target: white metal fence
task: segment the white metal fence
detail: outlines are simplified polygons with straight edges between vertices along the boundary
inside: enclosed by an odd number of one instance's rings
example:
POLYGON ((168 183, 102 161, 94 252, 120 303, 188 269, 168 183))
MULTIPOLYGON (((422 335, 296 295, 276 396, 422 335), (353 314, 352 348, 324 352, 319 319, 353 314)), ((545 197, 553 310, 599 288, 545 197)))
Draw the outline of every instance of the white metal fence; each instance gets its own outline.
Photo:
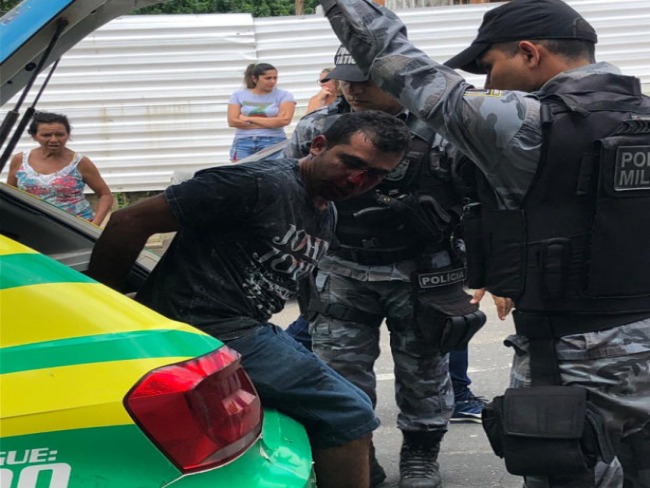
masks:
MULTIPOLYGON (((308 99, 319 89, 316 82, 321 68, 331 65, 338 43, 325 18, 319 16, 254 18, 246 14, 126 16, 109 23, 84 40, 64 56, 39 105, 39 109, 67 113, 74 127, 70 147, 89 156, 97 165, 113 191, 161 190, 169 183, 172 172, 177 169, 192 170, 226 163, 234 129, 227 128, 226 112, 229 95, 241 86, 244 67, 251 62, 269 62, 279 69, 280 87, 292 91, 298 102, 293 124, 286 130, 289 134, 305 110, 308 99)), ((598 59, 614 62, 627 74, 634 74, 642 79, 645 93, 650 93, 650 11, 647 0, 569 0, 599 31, 598 59)), ((402 10, 396 11, 407 25, 410 38, 434 59, 444 61, 468 45, 475 34, 484 12, 496 4, 474 4, 402 10)), ((18 150, 35 146, 32 140, 24 136, 18 150)), ((481 85, 483 77, 471 76, 469 81, 481 85)), ((13 101, 2 107, 2 115, 13 106, 13 101)))
POLYGON ((416 8, 424 8, 438 6, 445 6, 457 4, 468 4, 469 0, 461 1, 462 2, 451 0, 386 0, 385 5, 392 10, 398 10, 416 8))

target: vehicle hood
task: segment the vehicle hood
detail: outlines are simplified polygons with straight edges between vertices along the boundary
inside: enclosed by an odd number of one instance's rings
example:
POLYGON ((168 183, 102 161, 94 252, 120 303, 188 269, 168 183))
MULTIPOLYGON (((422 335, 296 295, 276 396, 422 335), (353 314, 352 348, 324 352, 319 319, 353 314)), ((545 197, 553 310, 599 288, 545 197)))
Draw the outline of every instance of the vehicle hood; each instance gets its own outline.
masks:
POLYGON ((19 91, 25 87, 56 32, 60 29, 60 36, 48 56, 43 66, 43 70, 90 33, 110 21, 135 9, 161 3, 165 0, 25 0, 0 19, 0 103, 1 107, 19 91))

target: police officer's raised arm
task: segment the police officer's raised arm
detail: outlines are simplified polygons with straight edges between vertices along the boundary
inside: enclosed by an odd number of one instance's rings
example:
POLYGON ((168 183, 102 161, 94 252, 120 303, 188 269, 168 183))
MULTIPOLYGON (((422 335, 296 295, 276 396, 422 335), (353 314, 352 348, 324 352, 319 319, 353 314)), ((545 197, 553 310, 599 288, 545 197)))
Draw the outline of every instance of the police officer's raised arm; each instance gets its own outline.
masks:
POLYGON ((336 34, 353 55, 359 66, 383 89, 397 97, 404 106, 421 118, 473 160, 496 188, 505 207, 515 207, 531 182, 537 157, 533 149, 541 145, 537 112, 539 102, 535 96, 519 92, 498 92, 473 89, 456 71, 432 60, 408 40, 404 24, 393 12, 376 4, 370 0, 320 0, 336 34), (502 165, 503 160, 514 158, 520 163, 515 167, 502 165))

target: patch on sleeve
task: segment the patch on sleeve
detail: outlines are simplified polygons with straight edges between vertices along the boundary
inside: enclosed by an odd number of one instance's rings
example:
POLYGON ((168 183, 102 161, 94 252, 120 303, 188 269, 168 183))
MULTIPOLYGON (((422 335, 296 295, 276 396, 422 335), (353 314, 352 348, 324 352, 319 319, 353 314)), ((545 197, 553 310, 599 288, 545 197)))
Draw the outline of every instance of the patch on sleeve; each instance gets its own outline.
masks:
POLYGON ((485 89, 466 89, 464 96, 480 96, 499 97, 503 96, 503 91, 499 90, 485 89))
POLYGON ((645 145, 643 146, 623 146, 617 148, 616 157, 614 191, 639 190, 646 190, 650 189, 650 146, 645 145))

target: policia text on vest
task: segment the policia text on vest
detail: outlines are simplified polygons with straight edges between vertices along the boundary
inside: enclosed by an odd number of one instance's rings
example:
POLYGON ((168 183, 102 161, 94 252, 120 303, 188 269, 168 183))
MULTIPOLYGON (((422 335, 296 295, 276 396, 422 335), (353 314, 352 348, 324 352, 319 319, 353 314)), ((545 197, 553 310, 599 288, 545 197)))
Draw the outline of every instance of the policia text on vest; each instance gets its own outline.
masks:
POLYGON ((617 151, 615 171, 615 190, 620 191, 640 189, 650 189, 650 146, 631 146, 629 147, 619 147, 617 151))

